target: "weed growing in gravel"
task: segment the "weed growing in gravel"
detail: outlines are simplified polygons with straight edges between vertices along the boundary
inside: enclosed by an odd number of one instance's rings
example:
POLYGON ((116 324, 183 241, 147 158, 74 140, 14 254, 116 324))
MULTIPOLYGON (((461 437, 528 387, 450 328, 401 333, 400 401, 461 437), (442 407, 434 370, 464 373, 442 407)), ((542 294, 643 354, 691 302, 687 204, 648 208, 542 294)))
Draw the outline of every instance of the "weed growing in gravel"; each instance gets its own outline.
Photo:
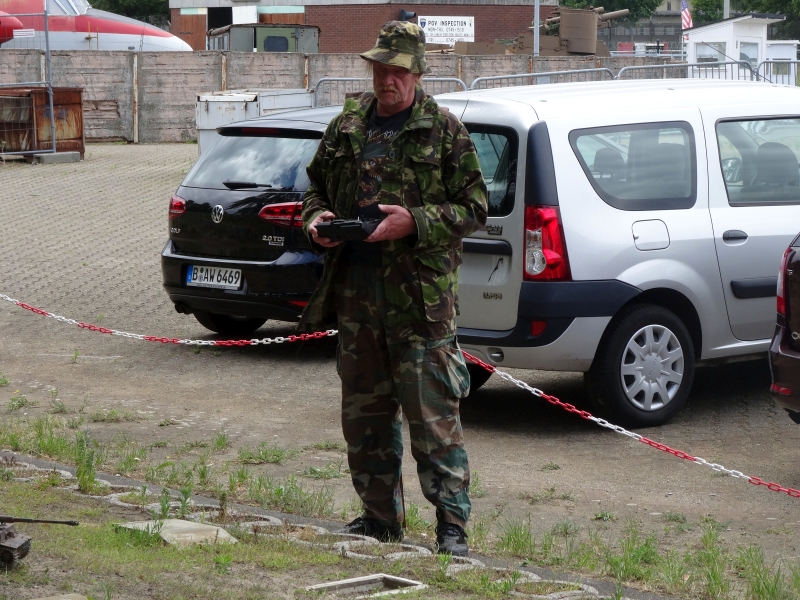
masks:
POLYGON ((146 448, 138 446, 138 444, 134 443, 126 445, 126 446, 117 464, 115 471, 120 474, 125 475, 137 470, 144 460, 146 460, 147 454, 146 448))
POLYGON ((431 527, 431 523, 423 518, 420 511, 420 507, 413 503, 409 503, 406 507, 406 528, 408 533, 412 534, 424 532, 431 527))
POLYGON ((298 454, 298 450, 281 448, 275 445, 270 446, 265 442, 263 442, 257 449, 245 448, 240 448, 238 453, 240 462, 251 464, 262 464, 267 463, 280 464, 294 457, 298 454))
POLYGON ((326 441, 319 442, 312 445, 308 448, 325 451, 339 451, 343 452, 347 449, 345 444, 341 442, 337 441, 329 440, 324 440, 326 441))
POLYGON ((593 516, 593 520, 600 521, 616 521, 616 516, 614 513, 606 511, 602 511, 597 513, 593 516))
POLYGON ((71 418, 66 421, 66 426, 71 429, 78 429, 82 426, 84 422, 84 418, 81 416, 71 418))
POLYGON ((216 435, 212 442, 212 450, 215 452, 220 452, 225 450, 231 446, 231 442, 226 432, 222 431, 216 435))
POLYGON ((552 471, 559 470, 560 466, 554 462, 553 463, 552 461, 547 463, 543 466, 541 470, 546 472, 548 471, 552 471))
POLYGON ((488 490, 484 484, 477 471, 473 471, 471 478, 469 490, 469 496, 472 498, 482 498, 488 495, 488 490))
POLYGON ((178 519, 184 519, 190 513, 190 506, 193 489, 191 485, 187 485, 179 489, 179 500, 178 519))
POLYGON ((526 558, 535 555, 536 545, 530 526, 530 517, 527 521, 513 520, 506 521, 502 528, 501 534, 497 544, 497 548, 501 553, 526 558))
POLYGON ((530 504, 534 505, 539 503, 552 502, 558 500, 572 501, 574 498, 573 494, 567 492, 563 492, 557 495, 555 487, 550 487, 541 492, 532 494, 529 493, 520 495, 520 499, 526 500, 530 504))
POLYGON ((4 374, 0 373, 0 387, 4 387, 9 385, 10 383, 10 379, 4 374))
POLYGON ((307 490, 293 476, 288 478, 285 482, 279 483, 269 477, 259 476, 258 478, 251 480, 248 492, 250 499, 262 507, 303 516, 330 516, 333 511, 333 490, 326 487, 317 489, 307 490))
POLYGON ((232 558, 230 554, 220 554, 214 556, 214 563, 216 571, 222 574, 229 574, 231 570, 232 558))
POLYGON ((12 412, 20 410, 24 408, 32 408, 37 406, 37 403, 28 399, 25 394, 20 394, 18 389, 16 390, 11 398, 10 398, 8 406, 8 412, 12 412))
POLYGON ((314 479, 321 479, 325 480, 344 477, 346 475, 350 472, 348 467, 344 466, 342 457, 337 461, 329 464, 322 468, 311 466, 307 467, 303 473, 303 476, 314 479))
POLYGON ((58 399, 52 399, 50 406, 50 412, 53 414, 65 414, 69 412, 64 402, 58 399))
POLYGON ((129 411, 120 411, 114 408, 110 409, 105 409, 92 413, 89 417, 90 422, 114 423, 138 421, 139 417, 136 414, 129 411))
POLYGON ((84 493, 92 493, 97 489, 98 485, 96 478, 95 450, 86 433, 81 432, 76 435, 75 453, 76 475, 78 483, 78 489, 84 493))

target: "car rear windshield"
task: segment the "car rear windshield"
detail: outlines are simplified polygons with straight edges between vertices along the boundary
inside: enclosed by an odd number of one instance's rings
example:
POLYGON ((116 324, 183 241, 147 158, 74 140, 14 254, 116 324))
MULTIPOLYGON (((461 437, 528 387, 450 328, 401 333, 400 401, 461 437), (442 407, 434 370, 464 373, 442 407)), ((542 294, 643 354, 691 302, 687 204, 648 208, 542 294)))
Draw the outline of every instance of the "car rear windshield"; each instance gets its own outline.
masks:
POLYGON ((513 209, 516 184, 518 145, 517 135, 514 130, 502 127, 488 126, 470 123, 466 125, 476 149, 481 170, 487 186, 488 196, 488 217, 499 217, 509 215, 513 209))
POLYGON ((694 137, 691 126, 685 122, 661 122, 596 128, 572 131, 569 136, 572 147, 588 179, 599 196, 609 205, 622 210, 661 210, 690 208, 695 204, 697 179, 694 137))
POLYGON ((800 165, 797 160, 800 155, 800 118, 770 119, 730 121, 719 121, 716 126, 721 166, 730 206, 740 206, 771 204, 800 204, 800 165))
POLYGON ((313 157, 319 143, 319 139, 306 139, 291 137, 270 137, 261 135, 221 136, 217 142, 203 153, 186 177, 182 185, 188 187, 219 189, 228 189, 223 182, 227 181, 256 183, 261 186, 288 191, 305 191, 309 185, 306 167, 313 157))

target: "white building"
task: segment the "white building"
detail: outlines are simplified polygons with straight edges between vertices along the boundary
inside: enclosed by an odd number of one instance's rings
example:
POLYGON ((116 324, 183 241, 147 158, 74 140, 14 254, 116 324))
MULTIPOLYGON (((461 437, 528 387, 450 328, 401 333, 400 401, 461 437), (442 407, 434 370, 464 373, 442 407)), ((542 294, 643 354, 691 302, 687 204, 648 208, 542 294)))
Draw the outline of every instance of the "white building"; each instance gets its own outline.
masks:
MULTIPOLYGON (((687 62, 692 63, 738 61, 749 62, 755 69, 759 63, 767 58, 767 44, 775 45, 773 41, 767 42, 767 26, 786 20, 784 15, 752 14, 733 17, 714 23, 682 31, 687 51, 687 62)), ((782 42, 796 45, 800 42, 782 42)))

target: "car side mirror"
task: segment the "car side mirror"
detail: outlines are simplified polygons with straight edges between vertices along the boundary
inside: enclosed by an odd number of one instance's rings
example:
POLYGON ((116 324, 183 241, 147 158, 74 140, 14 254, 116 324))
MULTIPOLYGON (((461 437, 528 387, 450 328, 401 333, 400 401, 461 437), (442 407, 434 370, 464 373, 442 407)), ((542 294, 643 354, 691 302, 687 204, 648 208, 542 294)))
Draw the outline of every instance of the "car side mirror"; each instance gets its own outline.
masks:
POLYGON ((723 176, 726 183, 737 183, 742 181, 742 162, 741 158, 735 157, 733 158, 726 158, 721 160, 723 176))

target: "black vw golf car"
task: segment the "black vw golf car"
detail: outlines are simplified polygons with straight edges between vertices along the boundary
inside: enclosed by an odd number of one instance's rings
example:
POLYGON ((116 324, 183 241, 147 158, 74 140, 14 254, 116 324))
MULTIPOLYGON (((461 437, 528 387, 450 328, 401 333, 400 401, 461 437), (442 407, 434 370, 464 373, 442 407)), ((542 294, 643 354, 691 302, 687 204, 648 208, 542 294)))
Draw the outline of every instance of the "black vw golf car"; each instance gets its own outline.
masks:
POLYGON ((191 314, 205 327, 220 334, 246 335, 261 327, 267 319, 297 321, 321 274, 322 258, 312 250, 302 230, 301 199, 309 184, 306 169, 330 120, 340 111, 341 106, 286 113, 227 126, 218 130, 221 136, 213 146, 205 150, 171 199, 169 207, 169 238, 162 252, 162 269, 164 286, 178 313, 191 314))

